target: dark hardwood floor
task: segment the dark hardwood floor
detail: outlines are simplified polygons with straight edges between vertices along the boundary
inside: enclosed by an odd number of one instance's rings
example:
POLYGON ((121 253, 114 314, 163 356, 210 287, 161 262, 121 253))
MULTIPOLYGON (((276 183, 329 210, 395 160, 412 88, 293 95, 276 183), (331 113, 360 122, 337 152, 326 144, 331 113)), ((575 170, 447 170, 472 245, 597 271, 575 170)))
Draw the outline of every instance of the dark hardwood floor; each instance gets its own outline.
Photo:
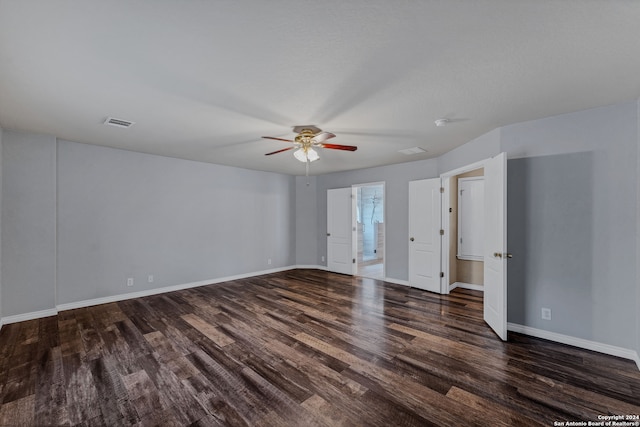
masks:
POLYGON ((58 425, 233 426, 425 426, 552 426, 557 421, 598 421, 598 415, 640 415, 640 374, 634 362, 511 333, 509 343, 502 343, 482 321, 482 296, 475 291, 455 290, 449 297, 364 278, 350 277, 314 270, 295 270, 93 307, 65 311, 56 316, 3 326, 0 337, 0 426, 58 425))

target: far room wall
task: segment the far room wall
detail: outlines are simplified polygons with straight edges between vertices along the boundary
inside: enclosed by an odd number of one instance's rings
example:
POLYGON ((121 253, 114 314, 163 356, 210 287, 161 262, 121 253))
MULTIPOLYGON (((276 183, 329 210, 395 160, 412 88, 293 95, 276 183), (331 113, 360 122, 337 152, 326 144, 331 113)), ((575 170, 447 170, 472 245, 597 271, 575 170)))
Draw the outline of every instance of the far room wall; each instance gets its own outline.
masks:
POLYGON ((3 135, 3 224, 2 315, 9 316, 54 309, 58 305, 267 270, 292 265, 295 261, 294 178, 290 176, 176 159, 65 141, 57 141, 54 137, 29 133, 5 131, 3 135), (134 287, 127 287, 127 278, 134 278, 134 287))
MULTIPOLYGON (((381 167, 342 172, 318 176, 316 188, 317 224, 316 235, 317 253, 319 257, 326 256, 327 246, 326 238, 327 222, 327 189, 349 187, 353 185, 380 182, 385 182, 385 234, 386 238, 385 247, 385 269, 387 277, 402 280, 407 280, 408 236, 408 181, 429 178, 437 175, 437 162, 433 159, 381 167)), ((314 262, 319 265, 327 265, 319 258, 314 262)))

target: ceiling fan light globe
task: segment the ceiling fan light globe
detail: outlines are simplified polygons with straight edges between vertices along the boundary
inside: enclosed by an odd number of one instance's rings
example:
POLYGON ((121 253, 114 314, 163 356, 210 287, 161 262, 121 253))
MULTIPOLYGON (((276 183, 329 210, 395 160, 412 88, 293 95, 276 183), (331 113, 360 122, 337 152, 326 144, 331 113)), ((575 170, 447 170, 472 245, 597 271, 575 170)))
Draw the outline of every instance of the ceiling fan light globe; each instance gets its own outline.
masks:
POLYGON ((306 163, 307 161, 312 162, 319 159, 319 156, 317 152, 311 148, 309 148, 305 151, 302 147, 293 153, 295 158, 300 161, 306 163))
POLYGON ((314 149, 310 148, 309 148, 307 152, 307 157, 310 162, 311 162, 315 161, 319 159, 319 155, 314 149))
POLYGON ((301 148, 300 148, 293 153, 295 158, 300 161, 302 162, 306 162, 307 161, 306 156, 303 149, 301 148))

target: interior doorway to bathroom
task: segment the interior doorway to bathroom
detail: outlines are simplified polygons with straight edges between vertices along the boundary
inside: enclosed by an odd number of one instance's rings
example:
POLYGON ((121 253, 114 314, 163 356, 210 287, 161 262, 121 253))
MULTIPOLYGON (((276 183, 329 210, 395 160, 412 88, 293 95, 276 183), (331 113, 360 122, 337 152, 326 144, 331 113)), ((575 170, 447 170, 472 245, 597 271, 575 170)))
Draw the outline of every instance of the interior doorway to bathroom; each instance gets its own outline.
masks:
POLYGON ((372 183, 353 186, 356 197, 355 209, 356 225, 356 237, 355 241, 357 246, 356 269, 357 275, 377 279, 384 279, 385 241, 384 192, 384 183, 372 183))

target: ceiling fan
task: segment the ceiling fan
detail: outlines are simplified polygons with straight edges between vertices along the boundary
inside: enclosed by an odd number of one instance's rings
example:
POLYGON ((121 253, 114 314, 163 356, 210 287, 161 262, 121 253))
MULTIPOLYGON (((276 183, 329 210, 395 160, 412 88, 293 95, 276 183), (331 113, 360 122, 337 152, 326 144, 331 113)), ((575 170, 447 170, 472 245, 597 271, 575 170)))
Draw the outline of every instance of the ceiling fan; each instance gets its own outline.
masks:
POLYGON ((275 140, 293 143, 294 145, 289 147, 265 154, 266 155, 271 155, 291 150, 297 150, 293 153, 295 158, 302 162, 306 163, 307 167, 307 176, 309 163, 319 159, 319 153, 313 148, 319 148, 334 149, 348 151, 357 151, 357 146, 324 143, 325 141, 335 137, 335 134, 328 132, 324 132, 320 129, 314 126, 298 126, 294 128, 294 132, 298 132, 298 135, 292 140, 275 137, 263 136, 262 138, 275 140))

